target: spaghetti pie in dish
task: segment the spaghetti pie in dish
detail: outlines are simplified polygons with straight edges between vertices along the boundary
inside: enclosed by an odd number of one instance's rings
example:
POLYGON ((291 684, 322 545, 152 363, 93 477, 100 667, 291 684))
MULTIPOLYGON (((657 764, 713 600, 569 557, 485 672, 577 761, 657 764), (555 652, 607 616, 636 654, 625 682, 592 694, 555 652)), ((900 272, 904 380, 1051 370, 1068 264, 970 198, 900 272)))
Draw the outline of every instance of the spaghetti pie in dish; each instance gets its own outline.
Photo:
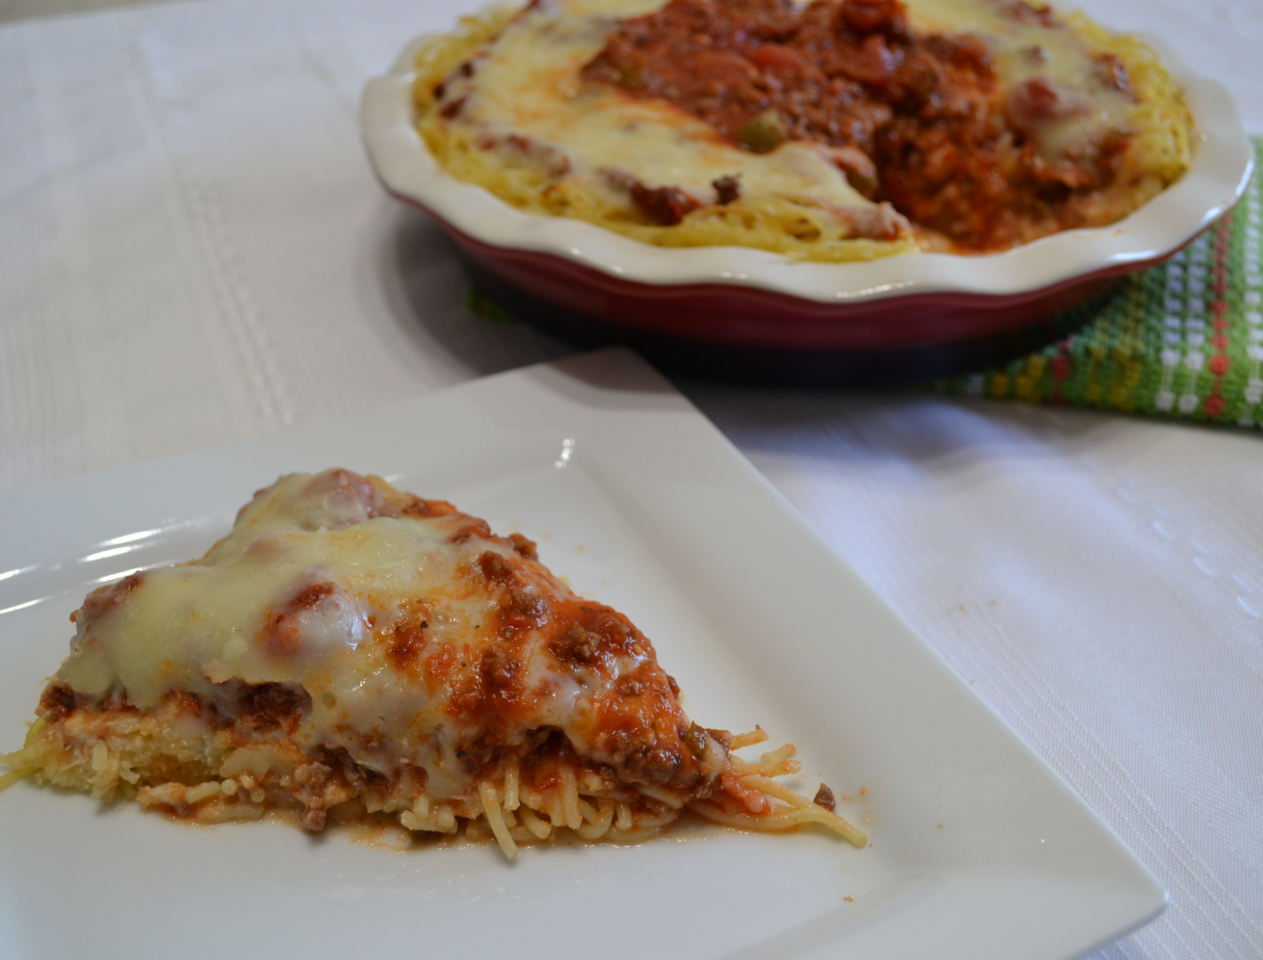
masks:
POLYGON ((1178 90, 1149 48, 1135 38, 1110 35, 1078 13, 1062 18, 1046 7, 1012 0, 817 0, 802 5, 783 0, 656 0, 538 0, 523 10, 502 9, 464 21, 460 31, 428 42, 418 53, 414 96, 417 128, 432 155, 451 175, 479 185, 526 212, 578 218, 646 242, 669 246, 736 245, 768 249, 799 260, 860 260, 925 249, 970 253, 1003 250, 1065 229, 1113 224, 1178 179, 1191 163, 1191 119, 1178 90))
POLYGON ((108 801, 120 795, 174 816, 209 823, 290 813, 312 832, 332 824, 395 821, 414 833, 494 837, 508 858, 523 844, 567 835, 584 840, 632 841, 653 835, 688 811, 731 826, 778 831, 817 821, 859 846, 865 835, 835 813, 827 787, 808 801, 772 778, 798 771, 791 745, 747 763, 732 751, 766 739, 761 730, 741 736, 700 727, 682 711, 676 682, 661 669, 650 641, 619 612, 575 595, 538 561, 533 543, 520 535, 496 537, 485 523, 445 503, 400 492, 379 478, 334 470, 285 476, 242 508, 232 530, 198 561, 136 573, 90 594, 72 618, 77 628, 69 657, 46 686, 23 748, 1 759, 11 768, 0 787, 26 776, 108 801))

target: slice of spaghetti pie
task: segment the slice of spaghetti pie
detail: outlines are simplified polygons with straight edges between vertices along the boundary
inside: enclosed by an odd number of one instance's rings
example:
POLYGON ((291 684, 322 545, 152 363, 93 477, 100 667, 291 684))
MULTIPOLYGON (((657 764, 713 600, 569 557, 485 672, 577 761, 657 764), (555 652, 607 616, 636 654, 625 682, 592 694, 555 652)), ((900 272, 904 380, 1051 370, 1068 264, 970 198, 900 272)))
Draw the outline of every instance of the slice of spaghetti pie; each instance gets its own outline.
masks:
POLYGON ((673 821, 686 809, 731 825, 778 830, 817 820, 859 845, 865 836, 820 803, 807 801, 770 778, 799 769, 788 747, 748 764, 730 751, 763 738, 702 729, 682 711, 675 682, 660 668, 650 641, 619 612, 575 595, 538 561, 533 543, 519 535, 496 537, 486 523, 447 504, 398 491, 379 478, 333 471, 285 476, 242 508, 232 531, 198 561, 140 572, 91 594, 72 617, 78 629, 68 658, 44 691, 24 749, 3 759, 19 777, 90 792, 94 798, 134 797, 144 806, 202 822, 258 818, 269 811, 292 811, 311 832, 335 822, 394 817, 411 831, 495 837, 510 858, 519 843, 571 832, 586 840, 642 838, 673 821))

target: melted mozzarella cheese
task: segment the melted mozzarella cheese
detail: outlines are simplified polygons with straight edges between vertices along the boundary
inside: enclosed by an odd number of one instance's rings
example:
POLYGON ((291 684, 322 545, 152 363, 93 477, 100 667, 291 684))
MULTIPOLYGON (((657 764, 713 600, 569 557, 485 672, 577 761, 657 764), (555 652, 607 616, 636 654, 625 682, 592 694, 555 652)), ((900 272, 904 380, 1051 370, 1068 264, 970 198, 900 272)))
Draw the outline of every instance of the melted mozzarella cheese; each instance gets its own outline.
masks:
POLYGON ((581 0, 567 0, 522 14, 478 59, 472 76, 453 76, 445 85, 444 102, 463 101, 452 125, 470 130, 474 139, 510 154, 515 162, 533 153, 542 166, 559 169, 590 192, 615 205, 627 205, 627 192, 619 177, 627 174, 650 187, 669 186, 681 189, 705 205, 718 202, 713 180, 739 175, 743 197, 755 202, 761 197, 804 200, 822 208, 875 208, 874 204, 855 191, 822 147, 796 140, 766 154, 752 154, 725 143, 709 125, 668 104, 651 100, 636 100, 603 85, 580 81, 580 68, 600 52, 615 18, 636 15, 656 9, 661 3, 594 3, 581 0))
MULTIPOLYGON (((563 604, 577 599, 540 569, 524 564, 506 541, 461 533, 472 519, 459 513, 422 519, 370 515, 371 492, 357 496, 355 485, 331 483, 325 475, 296 474, 283 479, 242 510, 232 532, 197 562, 147 571, 101 595, 96 613, 91 599, 78 614, 79 632, 58 677, 77 692, 97 701, 120 690, 137 709, 150 709, 169 691, 189 691, 216 705, 223 701, 226 682, 292 685, 306 690, 312 705, 297 739, 301 746, 343 748, 363 766, 386 773, 405 763, 426 769, 430 796, 453 796, 468 790, 470 778, 457 759, 457 747, 482 733, 481 718, 456 702, 462 688, 478 681, 481 654, 496 640, 495 617, 504 610, 505 596, 478 566, 489 550, 514 563, 526 591, 563 604), (423 632, 414 661, 402 664, 397 656, 399 627, 423 632)), ((602 672, 559 668, 541 631, 525 631, 516 654, 523 667, 517 702, 509 710, 508 742, 523 742, 533 729, 562 729, 594 759, 606 761, 593 735, 600 701, 617 681, 652 659, 652 651, 605 660, 602 672)))
POLYGON ((909 19, 918 30, 969 33, 979 37, 992 53, 1001 89, 1010 90, 1028 81, 1044 77, 1066 102, 1061 115, 1047 118, 1035 125, 1040 156, 1052 161, 1082 146, 1098 143, 1110 132, 1127 132, 1135 102, 1128 94, 1107 86, 1101 79, 1101 67, 1081 35, 1058 20, 1054 26, 1045 26, 1031 16, 1025 18, 1004 11, 1011 4, 981 0, 908 0, 909 19))

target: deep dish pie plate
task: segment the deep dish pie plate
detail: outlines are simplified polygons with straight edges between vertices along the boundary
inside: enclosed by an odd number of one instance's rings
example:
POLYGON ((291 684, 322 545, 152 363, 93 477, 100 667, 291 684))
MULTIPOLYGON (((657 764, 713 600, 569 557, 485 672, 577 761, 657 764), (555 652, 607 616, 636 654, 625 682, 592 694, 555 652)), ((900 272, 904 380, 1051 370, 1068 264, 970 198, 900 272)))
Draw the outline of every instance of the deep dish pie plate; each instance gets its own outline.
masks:
POLYGON ((1125 219, 1107 227, 1065 231, 1002 253, 973 256, 933 253, 904 254, 866 262, 831 264, 795 261, 766 251, 736 247, 664 248, 642 243, 579 220, 524 213, 479 187, 452 177, 435 162, 415 129, 412 94, 415 53, 425 38, 412 42, 387 74, 371 82, 364 93, 361 117, 363 137, 376 174, 390 194, 429 213, 451 236, 480 281, 505 308, 583 341, 584 323, 593 323, 589 344, 615 338, 643 347, 660 342, 717 346, 737 351, 875 354, 981 342, 1020 330, 1102 290, 1119 276, 1151 266, 1172 255, 1226 212, 1240 196, 1251 172, 1252 152, 1231 96, 1221 84, 1192 75, 1160 39, 1146 37, 1181 87, 1195 119, 1195 162, 1183 178, 1125 219))

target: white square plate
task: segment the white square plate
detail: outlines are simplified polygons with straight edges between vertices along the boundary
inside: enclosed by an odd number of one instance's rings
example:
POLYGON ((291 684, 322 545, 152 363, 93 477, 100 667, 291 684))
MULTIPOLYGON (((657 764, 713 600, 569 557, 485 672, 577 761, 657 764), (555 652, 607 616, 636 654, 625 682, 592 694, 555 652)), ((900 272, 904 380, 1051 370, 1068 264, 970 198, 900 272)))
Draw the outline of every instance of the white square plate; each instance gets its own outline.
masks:
POLYGON ((17 747, 42 683, 68 650, 69 615, 90 587, 136 568, 195 557, 229 527, 236 508, 280 473, 335 465, 381 474, 406 489, 451 500, 505 532, 519 530, 539 540, 541 559, 578 589, 626 612, 654 640, 662 665, 680 681, 689 713, 705 725, 740 730, 761 723, 775 741, 800 744, 805 792, 824 780, 844 799, 838 810, 867 829, 872 845, 859 851, 821 831, 770 837, 702 827, 636 846, 536 846, 508 864, 493 845, 434 845, 399 853, 264 822, 195 829, 124 804, 104 809, 85 797, 19 784, 0 794, 0 957, 69 957, 339 956, 689 958, 827 957, 1040 960, 1077 957, 1156 917, 1165 903, 1162 889, 1101 822, 804 523, 704 418, 633 354, 607 351, 505 374, 328 424, 17 492, 0 505, 0 743, 17 747))

